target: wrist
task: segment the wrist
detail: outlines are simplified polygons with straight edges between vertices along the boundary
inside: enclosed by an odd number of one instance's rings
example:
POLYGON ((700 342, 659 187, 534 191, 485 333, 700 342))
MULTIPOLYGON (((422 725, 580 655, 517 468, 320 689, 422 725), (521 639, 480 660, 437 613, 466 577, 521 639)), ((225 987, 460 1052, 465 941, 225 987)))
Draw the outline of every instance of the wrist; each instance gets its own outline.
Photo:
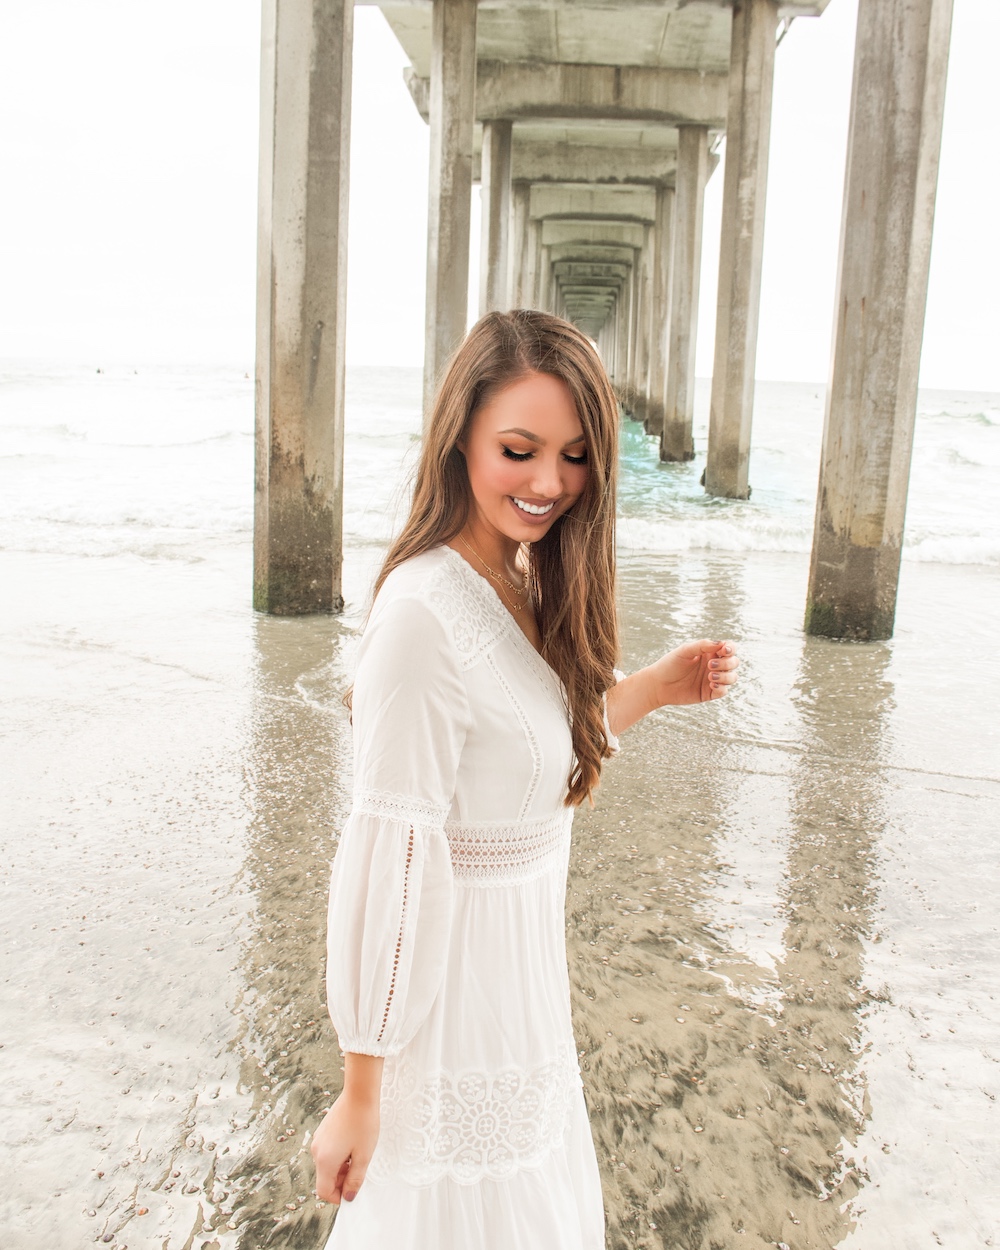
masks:
POLYGON ((343 1095, 347 1100, 360 1106, 364 1105, 378 1107, 380 1101, 381 1081, 384 1061, 382 1057, 349 1052, 345 1058, 343 1095))

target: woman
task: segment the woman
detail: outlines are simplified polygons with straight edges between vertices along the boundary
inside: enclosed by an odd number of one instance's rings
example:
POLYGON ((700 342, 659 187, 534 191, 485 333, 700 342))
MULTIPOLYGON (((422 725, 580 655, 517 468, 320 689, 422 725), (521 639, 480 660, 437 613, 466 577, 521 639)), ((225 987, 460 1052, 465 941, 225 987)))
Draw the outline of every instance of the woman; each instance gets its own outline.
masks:
POLYGON ((593 793, 619 733, 655 707, 718 698, 735 679, 736 659, 728 643, 688 643, 630 678, 617 673, 614 541, 618 408, 609 380, 591 343, 571 324, 539 312, 518 311, 482 318, 456 353, 442 385, 424 443, 409 520, 384 561, 359 656, 352 703, 355 747, 354 803, 334 860, 328 936, 328 1001, 345 1057, 345 1087, 313 1137, 318 1195, 342 1206, 328 1247, 339 1250, 604 1250, 600 1184, 571 1027, 563 913, 572 811, 593 793))

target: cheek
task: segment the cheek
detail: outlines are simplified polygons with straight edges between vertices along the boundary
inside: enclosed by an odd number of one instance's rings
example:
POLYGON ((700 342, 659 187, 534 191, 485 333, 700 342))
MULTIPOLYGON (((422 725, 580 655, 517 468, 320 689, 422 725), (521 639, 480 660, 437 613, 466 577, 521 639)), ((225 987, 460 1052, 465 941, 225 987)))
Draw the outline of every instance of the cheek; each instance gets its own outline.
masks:
POLYGON ((587 465, 574 466, 570 465, 564 477, 566 493, 570 495, 575 499, 582 495, 587 483, 589 473, 589 469, 587 465))
POLYGON ((500 457, 481 455, 472 457, 467 460, 470 482, 474 493, 486 493, 506 495, 516 493, 518 487, 524 478, 524 465, 500 457))

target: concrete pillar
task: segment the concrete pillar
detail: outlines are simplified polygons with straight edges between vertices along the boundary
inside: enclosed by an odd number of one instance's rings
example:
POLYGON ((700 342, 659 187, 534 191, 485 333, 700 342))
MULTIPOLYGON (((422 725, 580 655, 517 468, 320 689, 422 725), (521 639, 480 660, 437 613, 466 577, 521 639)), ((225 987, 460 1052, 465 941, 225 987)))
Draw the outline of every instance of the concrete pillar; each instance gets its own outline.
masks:
POLYGON ((431 66, 429 99, 430 153, 424 379, 424 420, 429 419, 435 393, 447 361, 465 334, 467 314, 476 58, 477 0, 433 0, 431 66))
POLYGON ((674 214, 674 249, 671 276, 671 309, 664 422, 660 445, 660 460, 665 461, 686 461, 694 458, 693 425, 696 344, 705 188, 708 176, 708 130, 700 126, 680 126, 674 214))
POLYGON ((511 294, 511 307, 524 308, 527 302, 524 289, 524 278, 527 268, 528 227, 530 200, 530 183, 519 181, 512 184, 512 223, 511 228, 509 289, 511 294))
POLYGON ((503 119, 483 122, 481 166, 482 218, 480 280, 480 316, 491 310, 506 310, 511 306, 508 283, 511 198, 512 121, 503 119))
POLYGON ((641 252, 641 261, 639 275, 640 290, 639 295, 634 410, 635 420, 644 421, 649 404, 649 379, 652 302, 653 241, 651 226, 645 225, 644 230, 644 240, 641 252))
POLYGON ((659 185, 656 190, 656 217, 653 229, 654 251, 650 337, 649 398, 645 419, 645 426, 647 434, 658 435, 662 432, 666 390, 668 338, 670 314, 670 284, 673 242, 673 221, 674 189, 659 185))
POLYGON ((630 414, 635 417, 638 389, 638 349, 641 287, 641 272, 642 256, 640 248, 632 248, 633 258, 630 273, 630 297, 628 362, 626 387, 628 395, 627 408, 630 414))
POLYGON ((254 608, 279 615, 341 610, 344 369, 352 29, 352 0, 264 0, 262 19, 261 104, 258 230, 255 431, 254 608))
POLYGON ((524 307, 533 308, 538 306, 538 298, 540 279, 541 247, 541 221, 529 218, 528 222, 525 252, 524 295, 524 307))
POLYGON ((893 632, 924 320, 953 0, 861 0, 859 5, 831 380, 828 390, 806 618, 807 633, 841 638, 885 639, 893 632))
POLYGON ((759 305, 774 58, 778 13, 778 0, 738 0, 733 11, 717 320, 705 489, 709 494, 744 499, 749 497, 748 471, 759 305))
POLYGON ((552 271, 549 246, 543 245, 540 250, 541 255, 538 285, 538 294, 537 307, 544 311, 554 312, 552 284, 552 271))

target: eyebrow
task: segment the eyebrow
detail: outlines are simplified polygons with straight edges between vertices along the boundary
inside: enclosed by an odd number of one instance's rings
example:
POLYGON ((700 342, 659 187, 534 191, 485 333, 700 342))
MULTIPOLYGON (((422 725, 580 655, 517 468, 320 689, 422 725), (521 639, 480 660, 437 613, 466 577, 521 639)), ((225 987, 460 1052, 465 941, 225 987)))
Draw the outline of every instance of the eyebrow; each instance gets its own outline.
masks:
MULTIPOLYGON (((536 444, 543 444, 545 441, 535 434, 521 428, 512 428, 499 431, 500 434, 513 433, 518 435, 536 444)), ((585 441, 585 436, 582 432, 581 435, 564 444, 564 447, 571 447, 578 443, 585 441)))

